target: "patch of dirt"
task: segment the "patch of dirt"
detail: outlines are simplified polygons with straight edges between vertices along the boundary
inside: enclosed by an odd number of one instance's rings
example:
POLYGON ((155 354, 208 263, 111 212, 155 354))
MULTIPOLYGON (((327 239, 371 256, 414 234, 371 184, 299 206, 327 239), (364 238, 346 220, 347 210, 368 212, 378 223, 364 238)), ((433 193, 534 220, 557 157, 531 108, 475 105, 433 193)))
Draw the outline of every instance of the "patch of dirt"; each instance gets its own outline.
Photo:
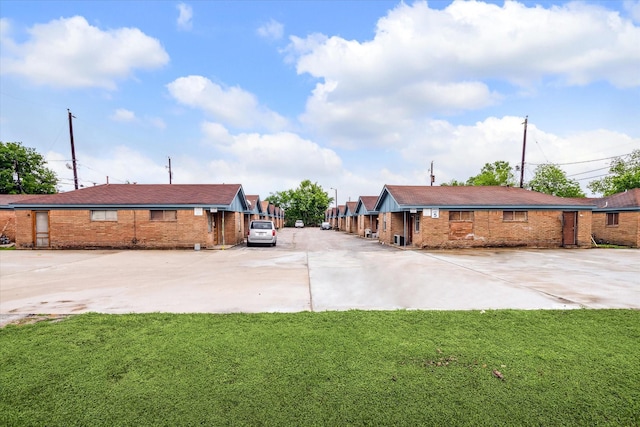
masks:
POLYGON ((10 324, 19 326, 27 324, 32 324, 43 321, 54 322, 58 322, 64 320, 71 315, 67 314, 0 314, 0 328, 10 324))

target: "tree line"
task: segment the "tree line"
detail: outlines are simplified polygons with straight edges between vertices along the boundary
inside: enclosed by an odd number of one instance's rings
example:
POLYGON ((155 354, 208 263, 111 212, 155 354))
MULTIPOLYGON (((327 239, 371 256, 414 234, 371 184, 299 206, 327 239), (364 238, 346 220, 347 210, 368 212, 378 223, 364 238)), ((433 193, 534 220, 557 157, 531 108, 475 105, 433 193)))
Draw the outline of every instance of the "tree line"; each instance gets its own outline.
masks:
MULTIPOLYGON (((33 148, 25 147, 19 142, 0 142, 0 194, 49 194, 57 192, 58 179, 55 173, 47 167, 45 158, 33 148)), ((298 218, 310 225, 316 225, 323 221, 326 210, 334 200, 321 186, 307 179, 302 181, 298 188, 272 193, 265 199, 285 210, 286 225, 292 225, 298 218)), ((614 158, 610 164, 609 173, 604 177, 591 181, 587 186, 592 192, 606 196, 635 188, 640 188, 640 148, 627 155, 614 158)), ((577 180, 571 178, 557 165, 551 163, 538 165, 531 180, 526 183, 525 187, 530 190, 561 197, 586 197, 577 180)), ((443 186, 517 186, 513 167, 506 161, 496 161, 484 164, 479 174, 469 177, 465 182, 454 180, 441 184, 443 186)))

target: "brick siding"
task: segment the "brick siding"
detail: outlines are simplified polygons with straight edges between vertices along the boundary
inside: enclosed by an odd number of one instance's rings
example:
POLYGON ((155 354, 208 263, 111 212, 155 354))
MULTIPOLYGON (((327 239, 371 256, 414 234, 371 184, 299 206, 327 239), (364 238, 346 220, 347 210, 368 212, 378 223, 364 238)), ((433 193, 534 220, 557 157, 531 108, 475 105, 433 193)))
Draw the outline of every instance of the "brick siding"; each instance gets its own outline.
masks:
MULTIPOLYGON (((528 211, 527 221, 503 221, 503 210, 475 210, 473 221, 449 221, 449 211, 440 209, 439 218, 423 216, 420 211, 416 214, 406 214, 408 246, 424 248, 460 248, 483 247, 562 247, 562 211, 528 211), (420 232, 415 231, 415 215, 420 215, 420 232)), ((403 213, 387 213, 387 230, 383 231, 383 219, 385 214, 381 212, 379 241, 392 245, 394 235, 404 235, 405 222, 403 213)), ((579 211, 578 216, 577 247, 591 247, 591 211, 579 211)))
MULTIPOLYGON (((209 231, 209 213, 204 211, 202 216, 196 216, 193 209, 177 209, 177 221, 151 221, 149 210, 117 210, 117 221, 92 221, 90 210, 49 210, 49 235, 50 247, 56 249, 115 248, 193 248, 197 243, 203 248, 221 244, 221 218, 225 214, 225 243, 229 245, 241 243, 244 238, 241 212, 219 212, 212 215, 214 227, 209 231)), ((27 210, 16 210, 17 233, 16 238, 16 248, 34 248, 33 225, 34 212, 27 210)))
POLYGON ((16 230, 15 213, 13 209, 0 209, 0 234, 3 234, 8 237, 11 242, 15 241, 16 230))
POLYGON ((635 247, 640 247, 640 212, 623 212, 619 212, 618 225, 606 226, 607 216, 606 212, 594 212, 592 215, 592 232, 596 241, 605 243, 635 247))

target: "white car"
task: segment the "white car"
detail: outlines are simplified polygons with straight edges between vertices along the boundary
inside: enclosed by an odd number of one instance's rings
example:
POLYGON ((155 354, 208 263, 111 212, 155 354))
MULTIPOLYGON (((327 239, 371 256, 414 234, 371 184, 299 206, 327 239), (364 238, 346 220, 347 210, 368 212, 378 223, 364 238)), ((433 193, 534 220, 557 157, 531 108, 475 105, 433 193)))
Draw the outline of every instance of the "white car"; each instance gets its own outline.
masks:
POLYGON ((296 220, 295 225, 296 228, 304 228, 304 222, 301 220, 296 220))
POLYGON ((275 226, 272 220, 255 220, 250 222, 249 229, 247 235, 247 246, 249 247, 260 244, 272 246, 276 246, 277 240, 277 235, 275 226))

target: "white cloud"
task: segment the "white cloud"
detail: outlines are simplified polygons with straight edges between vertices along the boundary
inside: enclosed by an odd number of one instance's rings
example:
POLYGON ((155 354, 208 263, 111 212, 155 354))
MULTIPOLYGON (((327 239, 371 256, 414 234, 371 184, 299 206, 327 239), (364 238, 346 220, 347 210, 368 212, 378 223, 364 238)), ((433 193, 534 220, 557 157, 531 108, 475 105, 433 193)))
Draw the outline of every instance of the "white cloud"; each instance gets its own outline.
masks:
POLYGON ((177 24, 179 30, 188 31, 192 29, 192 22, 193 12, 192 7, 184 3, 180 3, 176 6, 179 11, 179 15, 177 19, 177 24))
POLYGON ((156 117, 149 117, 147 120, 152 126, 158 129, 164 130, 167 126, 164 120, 160 118, 156 117))
MULTIPOLYGON (((88 23, 84 17, 77 16, 69 18, 61 18, 48 23, 35 25, 28 30, 30 37, 23 43, 16 43, 4 33, 2 40, 2 73, 21 75, 37 84, 59 87, 99 87, 111 90, 115 89, 117 81, 133 77, 134 70, 139 69, 147 70, 159 68, 168 63, 169 57, 157 39, 147 36, 136 28, 121 28, 104 31, 88 23)), ((3 33, 9 31, 4 29, 7 24, 3 24, 3 33)))
POLYGON ((430 9, 426 3, 421 2, 410 5, 402 3, 379 21, 374 39, 363 43, 331 37, 320 43, 317 35, 304 39, 293 38, 289 51, 299 52, 297 67, 299 72, 331 80, 358 83, 365 88, 380 84, 384 88, 392 88, 403 82, 421 80, 447 81, 464 79, 500 78, 527 85, 545 76, 556 76, 572 84, 582 84, 602 79, 623 87, 640 85, 640 77, 636 72, 640 56, 635 44, 640 36, 640 29, 614 12, 582 3, 570 3, 564 6, 545 9, 539 6, 530 8, 513 1, 505 2, 504 7, 480 2, 455 1, 443 10, 430 9), (540 30, 540 22, 544 22, 544 31, 540 30))
MULTIPOLYGON (((168 183, 168 173, 164 165, 157 164, 150 158, 141 152, 125 146, 116 146, 97 157, 86 154, 81 150, 77 152, 77 168, 79 185, 86 187, 97 184, 114 183, 168 183)), ((45 156, 48 162, 47 166, 55 172, 59 180, 60 191, 69 191, 74 189, 73 171, 66 165, 71 163, 66 155, 50 151, 45 156)))
POLYGON ((287 120, 278 114, 259 104, 255 96, 239 87, 223 87, 202 76, 189 76, 179 78, 167 85, 168 90, 173 98, 180 103, 189 107, 201 109, 226 126, 242 129, 250 129, 257 128, 275 131, 282 129, 287 126, 287 120))
POLYGON ((623 6, 625 10, 629 15, 634 22, 639 23, 640 23, 640 0, 626 0, 623 2, 623 6))
POLYGON ((137 123, 142 124, 156 128, 162 130, 166 129, 166 123, 162 118, 150 116, 145 116, 142 119, 137 116, 135 112, 122 108, 120 108, 115 110, 113 114, 108 117, 113 121, 124 123, 137 123))
POLYGON ((137 120, 136 116, 134 112, 123 108, 120 108, 115 111, 110 117, 111 120, 121 122, 132 122, 137 120))
MULTIPOLYGON (((427 123, 420 138, 415 138, 400 151, 405 164, 406 174, 414 184, 426 185, 427 171, 430 162, 434 161, 436 173, 436 182, 441 183, 456 179, 464 182, 470 177, 479 173, 484 163, 492 163, 498 160, 508 161, 512 167, 519 166, 521 162, 524 130, 522 117, 505 116, 501 118, 491 117, 471 125, 454 125, 444 120, 432 120, 427 123)), ((581 173, 603 168, 599 173, 605 173, 610 160, 591 162, 592 160, 603 159, 628 153, 640 145, 640 138, 635 138, 616 132, 604 130, 596 130, 561 136, 540 130, 534 123, 529 122, 527 132, 527 142, 525 160, 525 181, 531 178, 538 164, 547 163, 562 164, 561 168, 569 174, 583 174, 576 176, 586 178, 594 175, 581 173)))
POLYGON ((640 35, 640 28, 615 12, 584 3, 571 3, 546 9, 540 6, 528 7, 510 0, 502 6, 473 1, 455 1, 443 10, 430 9, 426 2, 402 3, 378 21, 375 37, 367 42, 315 34, 302 38, 293 36, 286 51, 288 60, 294 60, 299 74, 306 73, 319 79, 300 120, 325 139, 346 147, 396 145, 428 116, 454 114, 498 104, 507 96, 529 96, 536 93, 536 86, 549 84, 582 85, 604 80, 620 88, 640 86, 640 50, 637 46, 640 35))
POLYGON ((333 150, 324 148, 313 142, 302 138, 296 134, 288 132, 280 132, 272 134, 244 133, 233 135, 220 123, 204 122, 201 127, 206 143, 217 148, 221 152, 238 161, 238 167, 243 170, 253 171, 286 177, 293 176, 330 176, 341 169, 341 160, 333 150))
POLYGON ((261 37, 268 39, 274 40, 278 40, 282 38, 284 31, 284 25, 272 19, 268 22, 257 29, 257 34, 261 37))

